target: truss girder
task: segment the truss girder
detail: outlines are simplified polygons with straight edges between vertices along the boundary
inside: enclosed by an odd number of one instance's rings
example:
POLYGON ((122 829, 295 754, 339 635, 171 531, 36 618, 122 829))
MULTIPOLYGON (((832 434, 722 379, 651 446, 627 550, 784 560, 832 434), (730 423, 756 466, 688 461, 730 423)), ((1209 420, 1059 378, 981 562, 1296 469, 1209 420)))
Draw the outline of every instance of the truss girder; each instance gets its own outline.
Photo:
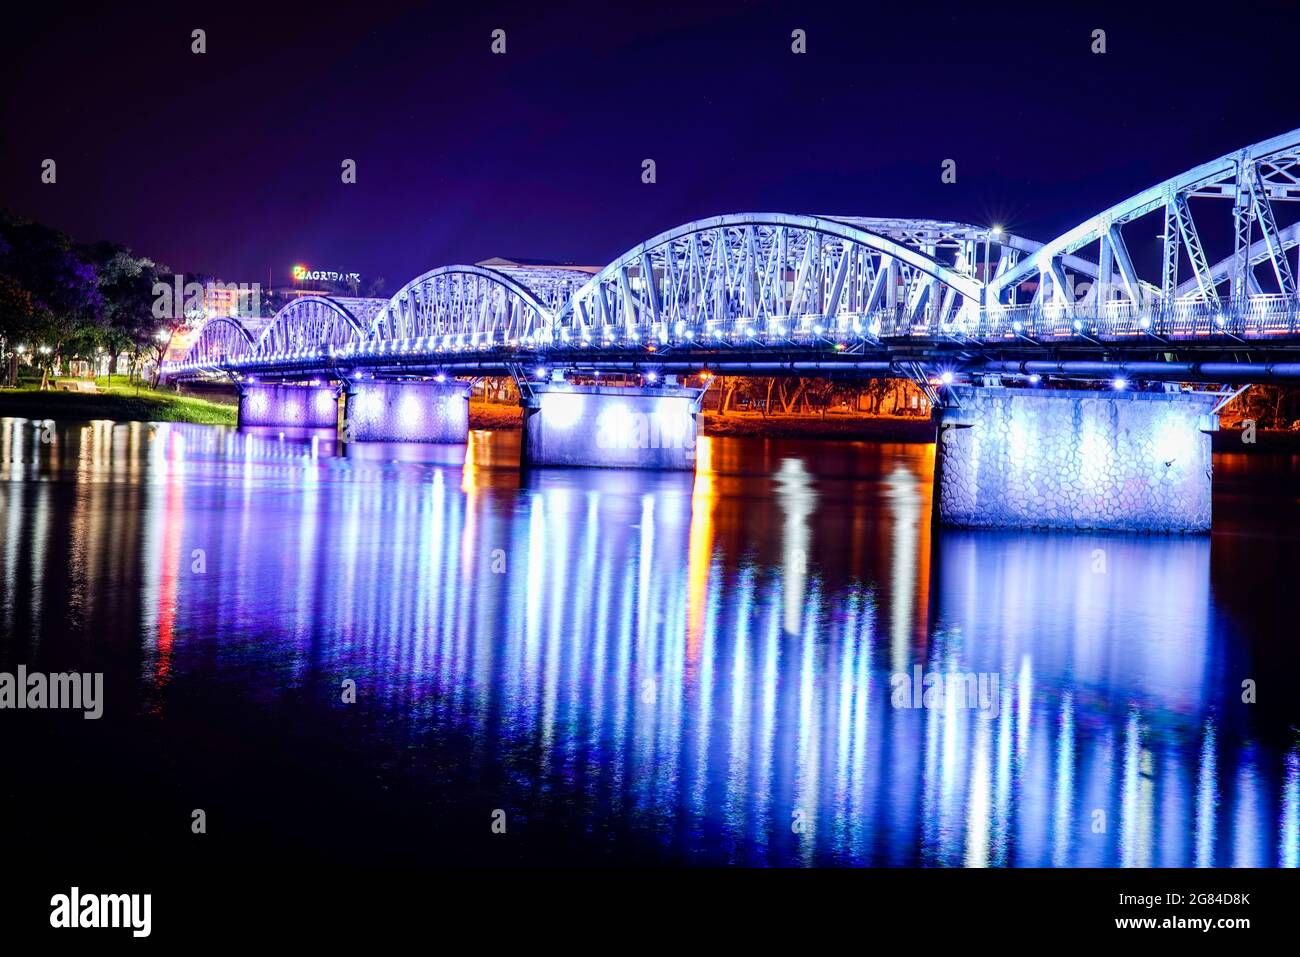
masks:
POLYGON ((256 342, 247 330, 234 318, 214 317, 205 323, 191 344, 186 357, 188 361, 215 367, 228 362, 250 358, 256 354, 256 342))
MULTIPOLYGON (((1260 228, 1277 283, 1282 294, 1292 297, 1296 295, 1296 286, 1292 271, 1281 240, 1270 200, 1256 177, 1252 180, 1250 192, 1252 208, 1260 228)), ((1247 243, 1245 248, 1249 250, 1251 244, 1247 243)), ((1249 253, 1247 256, 1249 270, 1249 253)))
POLYGON ((1300 201, 1300 130, 1293 130, 1202 164, 1127 199, 1071 229, 1024 257, 1017 267, 991 279, 986 297, 989 304, 1014 301, 1015 290, 1026 282, 1051 273, 1053 261, 1059 260, 1068 270, 1079 271, 1071 259, 1092 242, 1099 243, 1100 280, 1109 283, 1110 262, 1118 268, 1128 300, 1136 305, 1153 292, 1166 307, 1191 295, 1213 308, 1222 303, 1218 285, 1228 281, 1233 297, 1242 298, 1257 295, 1258 283, 1250 274, 1256 259, 1250 228, 1257 222, 1264 239, 1264 250, 1282 295, 1295 296, 1296 283, 1274 215, 1274 203, 1300 201), (1160 275, 1149 281, 1140 279, 1123 249, 1123 227, 1163 208, 1166 226, 1161 236, 1160 275), (1227 269, 1210 268, 1189 203, 1191 199, 1231 200, 1223 206, 1235 243, 1227 269), (1178 276, 1180 258, 1191 265, 1191 277, 1180 283, 1178 276))
POLYGON ((740 214, 697 221, 668 231, 632 249, 590 279, 556 314, 559 327, 581 338, 607 340, 618 335, 664 336, 687 329, 697 336, 751 330, 762 334, 775 329, 852 328, 875 312, 891 309, 899 294, 934 321, 941 317, 940 292, 927 296, 922 286, 946 287, 964 302, 982 303, 983 284, 967 265, 976 261, 980 248, 994 240, 989 230, 957 223, 767 214, 740 214), (906 287, 886 296, 890 279, 906 287))
MULTIPOLYGON (((1247 262, 1246 279, 1249 294, 1256 297, 1263 294, 1261 285, 1252 270, 1275 257, 1285 259, 1287 253, 1300 245, 1300 222, 1277 231, 1274 238, 1261 238, 1248 247, 1245 257, 1247 262)), ((1217 263, 1211 269, 1211 276, 1216 286, 1228 280, 1233 272, 1238 254, 1235 252, 1217 263)), ((1178 286, 1177 294, 1179 298, 1187 298, 1196 288, 1196 282, 1193 278, 1178 286)))
POLYGON ((508 270, 478 266, 458 265, 436 268, 417 277, 396 293, 374 316, 367 331, 366 342, 426 340, 441 342, 508 344, 550 335, 553 325, 553 304, 567 295, 569 286, 576 288, 587 275, 563 270, 536 270, 527 286, 508 270))
POLYGON ((359 304, 372 304, 373 300, 338 299, 318 296, 307 296, 295 300, 281 309, 266 326, 257 342, 255 352, 259 357, 282 356, 314 350, 342 349, 361 341, 367 335, 364 323, 351 309, 359 304))

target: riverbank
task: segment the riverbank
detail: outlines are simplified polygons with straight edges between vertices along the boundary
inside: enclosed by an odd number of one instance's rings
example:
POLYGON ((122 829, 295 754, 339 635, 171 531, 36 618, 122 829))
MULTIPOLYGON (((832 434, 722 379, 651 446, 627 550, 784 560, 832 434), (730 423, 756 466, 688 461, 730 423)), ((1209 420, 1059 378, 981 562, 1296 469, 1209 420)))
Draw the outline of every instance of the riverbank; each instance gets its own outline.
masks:
POLYGON ((110 385, 99 379, 95 392, 41 391, 33 384, 25 384, 15 389, 0 389, 0 416, 31 419, 83 420, 106 419, 118 421, 165 421, 232 426, 237 424, 237 407, 233 403, 219 402, 147 387, 115 376, 110 385))
POLYGON ((1256 431, 1253 442, 1245 442, 1243 430, 1231 429, 1221 429, 1212 433, 1212 450, 1217 453, 1250 452, 1300 452, 1300 430, 1270 430, 1260 429, 1256 431))

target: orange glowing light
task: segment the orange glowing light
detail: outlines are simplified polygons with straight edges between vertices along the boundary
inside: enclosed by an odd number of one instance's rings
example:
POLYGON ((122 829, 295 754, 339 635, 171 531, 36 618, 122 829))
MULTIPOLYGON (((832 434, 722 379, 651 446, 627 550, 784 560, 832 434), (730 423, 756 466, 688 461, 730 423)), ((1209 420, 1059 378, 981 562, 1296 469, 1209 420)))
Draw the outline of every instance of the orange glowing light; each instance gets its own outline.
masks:
POLYGON ((686 656, 689 663, 698 663, 706 622, 708 589, 714 538, 714 513, 717 497, 712 459, 713 450, 710 437, 700 436, 697 441, 696 469, 693 486, 688 542, 687 645, 686 656))

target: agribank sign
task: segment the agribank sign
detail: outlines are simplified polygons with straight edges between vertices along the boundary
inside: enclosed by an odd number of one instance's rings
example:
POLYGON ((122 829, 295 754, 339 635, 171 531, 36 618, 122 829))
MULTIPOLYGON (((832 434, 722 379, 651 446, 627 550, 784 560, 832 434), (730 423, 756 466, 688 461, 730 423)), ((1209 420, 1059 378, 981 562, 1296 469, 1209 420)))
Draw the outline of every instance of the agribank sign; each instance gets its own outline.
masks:
POLYGON ((345 272, 314 270, 304 265, 294 265, 293 270, 293 277, 295 281, 324 281, 341 283, 360 282, 360 274, 355 272, 345 272))

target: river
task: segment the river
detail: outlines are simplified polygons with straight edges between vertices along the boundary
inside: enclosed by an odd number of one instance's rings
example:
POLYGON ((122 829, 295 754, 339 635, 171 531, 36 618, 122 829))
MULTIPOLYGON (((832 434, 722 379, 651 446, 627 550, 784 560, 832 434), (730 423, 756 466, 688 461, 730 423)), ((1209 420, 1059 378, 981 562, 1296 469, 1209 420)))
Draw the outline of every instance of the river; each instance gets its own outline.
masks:
POLYGON ((468 447, 337 445, 331 435, 170 424, 61 423, 48 429, 0 419, 0 670, 103 672, 103 718, 34 710, 0 712, 8 785, 0 794, 11 847, 99 861, 120 852, 158 863, 195 862, 195 810, 207 821, 203 860, 226 863, 260 858, 365 865, 569 863, 994 866, 1295 866, 1300 860, 1300 649, 1296 620, 1300 539, 1300 456, 1216 455, 1213 534, 1205 537, 934 531, 930 522, 932 446, 715 437, 702 439, 695 474, 594 470, 518 471, 518 433, 473 432, 468 447))

